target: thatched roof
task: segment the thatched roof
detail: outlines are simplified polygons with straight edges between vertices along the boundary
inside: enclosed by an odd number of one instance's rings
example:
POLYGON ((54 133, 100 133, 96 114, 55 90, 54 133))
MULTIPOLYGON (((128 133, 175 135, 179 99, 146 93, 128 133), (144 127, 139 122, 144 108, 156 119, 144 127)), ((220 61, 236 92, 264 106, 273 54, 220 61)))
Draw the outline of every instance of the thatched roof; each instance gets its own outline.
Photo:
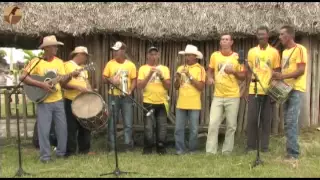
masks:
MULTIPOLYGON (((171 2, 162 3, 148 2, 141 2, 127 3, 121 2, 101 3, 82 3, 76 2, 54 3, 40 3, 28 2, 17 4, 23 10, 23 19, 16 25, 14 25, 14 32, 26 35, 55 34, 61 33, 76 36, 84 34, 99 33, 126 33, 131 36, 135 36, 144 37, 152 39, 184 39, 197 40, 212 39, 218 36, 222 32, 232 32, 238 35, 253 35, 257 27, 261 25, 266 25, 274 32, 278 30, 281 25, 290 24, 295 26, 298 32, 313 34, 320 32, 320 3, 247 3, 239 3, 233 2, 229 3, 211 2, 187 2, 183 3, 171 2)), ((7 33, 11 31, 10 26, 1 19, 0 22, 0 33, 7 33)), ((3 8, 16 3, 0 3, 0 7, 3 11, 3 8)))

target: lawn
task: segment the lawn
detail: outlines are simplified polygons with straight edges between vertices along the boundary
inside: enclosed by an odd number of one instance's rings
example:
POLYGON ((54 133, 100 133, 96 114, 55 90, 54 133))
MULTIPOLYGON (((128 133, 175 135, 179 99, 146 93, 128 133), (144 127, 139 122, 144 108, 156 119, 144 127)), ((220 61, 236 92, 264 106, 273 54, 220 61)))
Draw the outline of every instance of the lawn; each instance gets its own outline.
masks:
MULTIPOLYGON (((300 138, 301 150, 302 154, 297 169, 281 161, 284 154, 285 138, 281 136, 271 136, 271 152, 261 154, 264 165, 251 169, 251 165, 257 155, 254 153, 245 154, 244 149, 245 137, 237 138, 233 154, 229 156, 217 155, 206 155, 204 151, 204 146, 205 138, 201 138, 201 150, 198 154, 180 156, 174 155, 174 149, 171 147, 168 155, 160 156, 155 154, 146 156, 141 154, 141 147, 137 147, 134 152, 123 153, 119 153, 119 166, 122 171, 138 172, 138 174, 123 175, 122 177, 319 177, 320 173, 319 169, 320 165, 320 132, 312 128, 302 132, 300 138)), ((32 173, 32 177, 98 177, 102 173, 113 171, 115 164, 114 155, 108 155, 104 149, 104 138, 94 138, 92 144, 93 148, 97 154, 93 155, 71 157, 68 159, 59 159, 50 164, 43 164, 38 161, 38 152, 30 145, 31 141, 27 141, 23 142, 23 167, 26 172, 32 173)), ((18 166, 18 159, 16 147, 13 140, 6 142, 5 146, 1 148, 1 177, 11 177, 16 173, 18 166)))

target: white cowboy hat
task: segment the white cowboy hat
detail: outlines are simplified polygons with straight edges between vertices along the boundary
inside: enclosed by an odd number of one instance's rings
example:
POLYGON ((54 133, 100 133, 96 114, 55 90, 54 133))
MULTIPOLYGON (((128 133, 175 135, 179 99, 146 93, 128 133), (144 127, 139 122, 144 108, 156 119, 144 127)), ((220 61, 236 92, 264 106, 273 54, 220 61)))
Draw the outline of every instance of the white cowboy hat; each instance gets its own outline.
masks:
POLYGON ((88 53, 87 47, 82 46, 78 46, 71 52, 71 56, 72 54, 83 53, 87 55, 90 56, 92 55, 88 53))
POLYGON ((48 46, 60 45, 64 45, 64 43, 57 41, 56 37, 53 35, 49 35, 51 36, 47 36, 43 38, 43 42, 42 43, 39 47, 39 49, 43 49, 41 48, 48 46))
POLYGON ((113 45, 115 46, 111 47, 113 50, 117 51, 121 49, 125 49, 126 47, 126 46, 123 42, 119 41, 118 41, 113 45))
POLYGON ((199 51, 198 52, 198 48, 196 46, 188 44, 185 49, 185 51, 180 51, 179 54, 183 55, 188 54, 192 54, 196 55, 197 60, 198 59, 202 59, 203 58, 203 54, 199 51))

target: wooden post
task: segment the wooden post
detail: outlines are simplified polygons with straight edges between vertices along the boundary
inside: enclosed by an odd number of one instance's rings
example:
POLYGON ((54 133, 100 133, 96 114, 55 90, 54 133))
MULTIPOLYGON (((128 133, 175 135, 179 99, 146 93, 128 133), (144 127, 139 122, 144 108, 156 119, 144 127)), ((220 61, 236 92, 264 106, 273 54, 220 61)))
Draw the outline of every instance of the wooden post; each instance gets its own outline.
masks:
POLYGON ((279 112, 280 116, 279 133, 283 133, 284 131, 284 110, 283 105, 279 105, 279 112))
POLYGON ((246 101, 242 98, 241 97, 240 102, 237 121, 237 128, 236 132, 237 136, 240 136, 243 131, 244 117, 245 112, 246 108, 246 101))
POLYGON ((312 63, 312 82, 311 80, 312 85, 311 92, 312 96, 311 101, 311 125, 315 125, 319 122, 317 122, 318 118, 319 100, 319 86, 318 73, 319 71, 317 70, 318 66, 318 57, 317 59, 318 52, 316 49, 314 52, 313 50, 312 63))
POLYGON ((307 69, 306 86, 307 86, 306 91, 303 95, 301 100, 301 104, 300 109, 301 107, 299 121, 300 127, 309 127, 310 125, 310 100, 311 86, 310 88, 311 81, 312 61, 310 61, 312 56, 312 54, 309 54, 312 52, 310 48, 310 39, 308 36, 307 38, 303 38, 301 44, 303 44, 307 50, 308 56, 308 61, 306 69, 307 69))
POLYGON ((279 125, 280 121, 279 114, 279 105, 276 103, 272 105, 272 128, 271 133, 274 134, 278 134, 279 125))
POLYGON ((10 124, 11 115, 10 114, 10 110, 11 106, 9 100, 9 91, 7 90, 4 91, 5 103, 5 108, 6 124, 6 133, 7 138, 10 138, 11 137, 10 124))
POLYGON ((2 116, 2 107, 1 109, 2 103, 2 94, 5 94, 1 91, 3 90, 0 90, 0 118, 2 118, 1 114, 2 116))

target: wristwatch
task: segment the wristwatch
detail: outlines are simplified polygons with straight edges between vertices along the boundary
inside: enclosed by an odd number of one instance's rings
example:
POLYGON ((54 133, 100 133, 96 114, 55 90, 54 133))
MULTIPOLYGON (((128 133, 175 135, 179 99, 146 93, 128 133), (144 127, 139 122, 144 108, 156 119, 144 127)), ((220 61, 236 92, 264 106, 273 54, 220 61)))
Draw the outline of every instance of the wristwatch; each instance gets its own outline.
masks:
POLYGON ((161 76, 160 79, 162 81, 165 79, 161 76))
POLYGON ((193 78, 191 75, 189 78, 190 81, 194 79, 193 78))

